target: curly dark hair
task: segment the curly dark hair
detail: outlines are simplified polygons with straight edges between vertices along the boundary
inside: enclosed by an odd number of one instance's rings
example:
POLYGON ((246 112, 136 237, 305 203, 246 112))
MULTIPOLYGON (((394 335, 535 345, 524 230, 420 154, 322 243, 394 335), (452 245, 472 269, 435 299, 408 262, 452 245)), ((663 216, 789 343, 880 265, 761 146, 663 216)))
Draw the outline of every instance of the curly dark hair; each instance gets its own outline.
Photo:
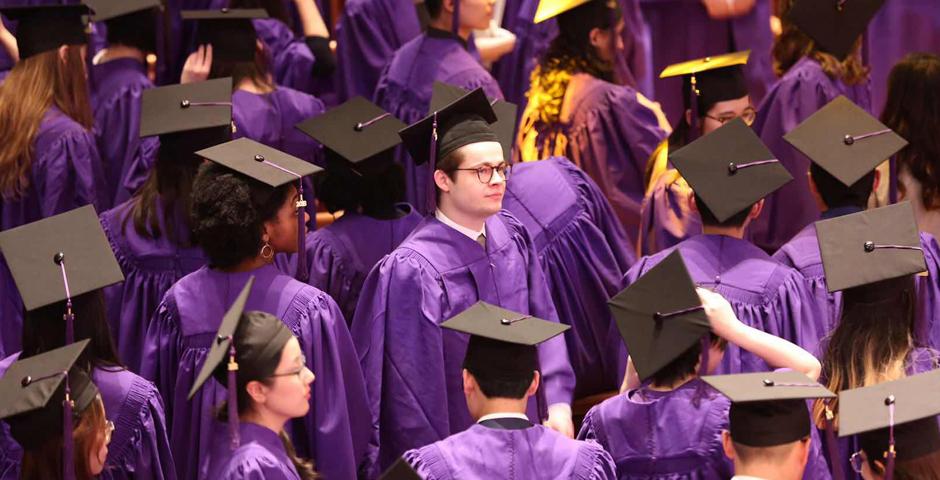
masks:
POLYGON ((891 71, 888 80, 888 94, 881 118, 882 122, 901 136, 908 140, 909 144, 896 155, 899 165, 906 169, 921 184, 923 206, 928 209, 940 208, 940 170, 937 163, 940 159, 940 137, 937 133, 940 129, 940 56, 928 53, 912 53, 903 58, 891 71))
POLYGON ((287 200, 289 195, 296 187, 291 183, 274 188, 218 164, 208 162, 201 167, 193 184, 192 207, 193 232, 196 242, 209 257, 209 266, 213 268, 228 268, 257 255, 262 246, 264 223, 274 218, 287 200))

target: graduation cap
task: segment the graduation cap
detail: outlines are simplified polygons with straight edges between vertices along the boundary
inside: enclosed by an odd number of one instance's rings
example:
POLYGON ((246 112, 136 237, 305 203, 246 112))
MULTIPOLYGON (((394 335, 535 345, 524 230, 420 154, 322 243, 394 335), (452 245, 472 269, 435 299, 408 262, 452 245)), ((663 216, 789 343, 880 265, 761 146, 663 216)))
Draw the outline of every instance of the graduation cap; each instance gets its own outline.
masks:
POLYGON ((749 94, 742 67, 747 64, 751 50, 742 51, 690 60, 667 66, 660 74, 660 78, 683 77, 684 108, 692 110, 690 129, 690 134, 696 137, 696 123, 699 117, 707 112, 702 111, 708 106, 723 101, 741 98, 749 94))
POLYGON ((811 160, 846 186, 851 186, 909 143, 844 96, 840 96, 813 114, 793 130, 785 135, 784 139, 804 154, 811 160))
MULTIPOLYGON (((516 121, 517 105, 498 99, 490 100, 490 105, 495 113, 497 120, 489 126, 496 134, 502 147, 504 159, 507 163, 511 163, 517 125, 516 121)), ((435 81, 433 87, 430 111, 438 110, 466 95, 469 91, 457 86, 435 81)))
POLYGON ((92 18, 93 21, 104 21, 115 18, 149 9, 162 7, 161 0, 84 0, 82 1, 94 11, 92 18))
MULTIPOLYGON (((608 304, 639 376, 643 382, 680 356, 696 343, 709 340, 710 324, 680 253, 676 250, 632 284, 609 300, 608 304)), ((708 362, 706 357, 701 364, 703 373, 708 362)), ((703 355, 707 357, 708 348, 704 348, 703 355)))
MULTIPOLYGON (((570 326, 555 322, 548 321, 480 301, 440 325, 444 329, 470 334, 470 338, 463 366, 474 375, 485 375, 490 378, 516 378, 530 374, 539 369, 537 345, 565 332, 570 326)), ((544 413, 544 403, 540 392, 536 395, 540 417, 544 413)))
POLYGON ((213 57, 219 60, 237 62, 252 62, 255 57, 257 34, 251 20, 256 19, 269 18, 266 9, 235 9, 223 8, 216 10, 186 10, 181 12, 182 19, 199 21, 197 32, 197 44, 211 44, 213 48, 213 57))
POLYGON ((538 4, 534 18, 533 23, 537 24, 555 17, 580 6, 594 0, 541 0, 538 4))
POLYGON ((360 174, 382 170, 392 158, 387 155, 382 155, 401 143, 398 132, 407 125, 362 96, 357 96, 321 115, 315 116, 297 124, 296 128, 325 146, 328 150, 343 160, 342 164, 360 174))
POLYGON ((911 376, 895 381, 880 383, 872 386, 841 391, 839 395, 840 412, 839 421, 839 436, 860 435, 861 446, 870 459, 886 458, 886 478, 892 475, 895 459, 908 460, 940 450, 940 434, 937 415, 940 415, 940 404, 937 400, 937 394, 940 390, 940 369, 929 372, 911 376))
POLYGON ((753 447, 767 447, 786 444, 809 436, 811 431, 811 423, 805 400, 820 398, 835 398, 836 395, 817 382, 797 371, 776 371, 701 377, 704 381, 729 398, 732 402, 729 415, 731 436, 734 442, 753 447))
POLYGON ((74 420, 97 398, 98 390, 85 371, 74 364, 90 342, 88 339, 26 358, 22 358, 12 364, 0 381, 0 419, 4 419, 10 426, 10 434, 25 450, 33 450, 41 447, 51 438, 61 435, 63 443, 63 477, 67 480, 75 479, 72 433, 74 420))
POLYGON ((755 134, 740 118, 736 118, 714 131, 671 153, 668 158, 720 223, 748 208, 789 181, 793 178, 755 134))
POLYGON ((79 45, 87 43, 85 16, 93 12, 85 5, 56 5, 5 7, 0 8, 0 13, 4 14, 8 19, 18 22, 15 35, 21 60, 25 59, 44 52, 57 49, 63 45, 79 45))
POLYGON ((197 150, 219 144, 230 139, 232 131, 232 78, 220 78, 206 81, 148 89, 144 90, 141 103, 141 118, 139 134, 143 137, 160 135, 161 148, 172 148, 183 154, 191 154, 197 150))
MULTIPOLYGON (((431 173, 435 170, 436 162, 459 148, 469 144, 488 141, 500 142, 491 125, 498 119, 482 88, 476 89, 436 110, 432 110, 428 115, 398 132, 414 163, 420 165, 429 162, 431 173)), ((434 182, 428 182, 428 211, 434 211, 435 207, 434 182)))
POLYGON ((883 4, 885 0, 796 0, 787 15, 787 19, 814 40, 819 49, 829 53, 841 60, 847 57, 859 36, 864 32, 868 24, 883 4))
POLYGON ((828 291, 834 292, 925 271, 926 266, 912 207, 907 201, 897 204, 816 222, 816 230, 828 291))
POLYGON ((379 480, 422 480, 421 478, 408 462, 401 458, 399 458, 394 464, 379 477, 379 480))
POLYGON ((86 206, 5 231, 0 232, 0 248, 23 300, 26 310, 31 311, 63 300, 67 302, 66 309, 66 343, 73 342, 71 303, 71 298, 123 281, 124 277, 92 205, 86 206))
POLYGON ((306 234, 305 211, 307 204, 303 196, 303 177, 322 171, 321 168, 291 155, 247 138, 240 138, 195 152, 200 156, 275 188, 292 181, 297 181, 298 189, 297 213, 298 219, 298 269, 296 279, 306 282, 307 278, 306 252, 304 247, 306 234))

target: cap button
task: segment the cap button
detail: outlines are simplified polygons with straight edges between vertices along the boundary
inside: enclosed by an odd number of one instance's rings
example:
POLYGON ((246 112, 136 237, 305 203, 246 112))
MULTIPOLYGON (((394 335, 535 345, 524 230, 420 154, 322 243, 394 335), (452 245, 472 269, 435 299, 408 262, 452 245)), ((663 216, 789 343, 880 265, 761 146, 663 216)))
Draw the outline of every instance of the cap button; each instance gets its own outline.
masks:
POLYGON ((775 385, 775 382, 771 379, 766 379, 766 378, 762 380, 763 385, 767 387, 770 387, 775 385))
POLYGON ((870 241, 866 241, 864 244, 864 250, 869 253, 874 251, 875 250, 875 246, 874 242, 870 241))
POLYGON ((507 325, 505 326, 511 325, 512 322, 508 319, 504 318, 500 320, 501 325, 507 325))
POLYGON ((853 145, 855 141, 855 138, 851 135, 846 134, 848 135, 845 135, 843 140, 846 146, 847 145, 853 145))
POLYGON ((263 162, 265 161, 265 157, 264 156, 260 154, 256 154, 254 157, 254 160, 258 162, 263 162))
POLYGON ((185 109, 190 107, 191 103, 189 100, 185 99, 180 102, 180 107, 185 109))
POLYGON ((221 8, 221 13, 229 13, 229 8, 225 7, 221 8))
POLYGON ((728 164, 728 170, 729 174, 733 175, 737 172, 738 168, 738 166, 733 162, 732 162, 728 164))
POLYGON ((54 255, 53 259, 54 263, 58 264, 56 265, 61 265, 64 260, 65 256, 66 255, 62 252, 58 252, 54 255))
POLYGON ((711 57, 709 56, 707 57, 705 57, 703 61, 705 63, 711 62, 711 57))
POLYGON ((22 387, 26 387, 32 383, 32 379, 31 376, 26 375, 21 381, 21 385, 22 387))
POLYGON ((218 335, 217 334, 216 342, 217 344, 221 344, 230 338, 228 336, 218 335))
POLYGON ((885 398, 884 403, 886 406, 894 404, 896 401, 896 399, 894 395, 889 395, 889 396, 885 398))
POLYGON ((361 132, 363 129, 363 123, 359 122, 354 126, 354 130, 357 132, 361 132))

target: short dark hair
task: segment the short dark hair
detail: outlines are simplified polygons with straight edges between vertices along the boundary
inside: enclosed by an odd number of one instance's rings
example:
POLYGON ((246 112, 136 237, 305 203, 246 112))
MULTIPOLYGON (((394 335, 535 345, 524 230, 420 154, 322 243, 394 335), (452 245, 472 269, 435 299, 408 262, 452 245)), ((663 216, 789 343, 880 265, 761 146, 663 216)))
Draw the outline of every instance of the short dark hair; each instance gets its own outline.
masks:
POLYGON ((468 370, 475 379, 483 394, 488 398, 500 398, 523 399, 534 378, 534 370, 531 374, 525 375, 520 375, 504 372, 498 375, 490 375, 483 371, 475 372, 468 370))
POLYGON ((106 29, 106 39, 109 45, 122 45, 137 48, 145 52, 155 53, 157 49, 157 8, 150 8, 110 19, 105 21, 106 29))
MULTIPOLYGON (((405 184, 404 171, 400 165, 390 160, 382 170, 371 172, 355 172, 350 169, 339 166, 335 168, 327 168, 326 173, 316 178, 316 195, 329 212, 346 211, 360 211, 367 215, 375 217, 387 211, 397 203, 405 200, 405 184)), ((328 163, 345 162, 332 157, 336 154, 328 152, 328 163)))
MULTIPOLYGON (((702 353, 701 346, 702 342, 694 342, 696 343, 664 367, 651 376, 651 380, 654 385, 665 386, 671 385, 691 375, 696 373, 696 368, 702 353)), ((713 333, 709 333, 711 345, 719 347, 723 352, 726 347, 727 341, 713 333)))
MULTIPOLYGON (((779 445, 760 447, 750 446, 735 442, 732 438, 735 454, 742 464, 764 463, 769 464, 780 464, 784 462, 791 453, 796 444, 791 442, 779 445)), ((804 437, 797 442, 807 442, 811 437, 804 437)))
POLYGON ((208 162, 201 167, 193 184, 192 207, 193 232, 196 242, 208 256, 210 267, 219 268, 231 267, 246 259, 255 257, 262 246, 264 222, 274 219, 294 186, 290 183, 274 188, 213 162, 208 162))
POLYGON ((834 208, 852 206, 865 209, 874 186, 875 170, 871 171, 850 186, 847 186, 814 162, 810 164, 810 175, 815 186, 827 208, 834 208))
MULTIPOLYGON (((429 15, 433 19, 437 19, 443 11, 443 6, 444 0, 424 0, 425 5, 429 15)), ((456 0, 454 1, 460 1, 456 0)))
POLYGON ((723 222, 719 222, 716 216, 708 207, 698 194, 694 194, 697 208, 701 219, 702 225, 720 227, 739 227, 743 225, 751 211, 753 204, 730 217, 723 222))

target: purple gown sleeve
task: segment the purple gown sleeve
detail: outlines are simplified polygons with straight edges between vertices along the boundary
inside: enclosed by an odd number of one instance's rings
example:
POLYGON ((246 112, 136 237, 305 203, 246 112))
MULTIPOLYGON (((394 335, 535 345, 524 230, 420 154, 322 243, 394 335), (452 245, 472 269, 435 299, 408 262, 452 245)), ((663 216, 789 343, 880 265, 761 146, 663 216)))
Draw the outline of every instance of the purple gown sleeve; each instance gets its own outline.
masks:
POLYGON ((272 71, 276 84, 309 93, 313 93, 314 81, 312 72, 315 61, 315 57, 305 42, 294 34, 287 25, 276 19, 255 19, 253 23, 271 58, 272 71))
POLYGON ((317 377, 312 386, 313 394, 312 412, 304 417, 294 421, 303 424, 312 455, 316 460, 316 469, 327 478, 356 478, 367 449, 370 431, 367 421, 366 391, 354 346, 344 318, 333 300, 319 291, 318 296, 308 301, 305 311, 298 319, 299 331, 294 331, 304 347, 308 365, 317 377))
POLYGON ((95 105, 95 131, 98 147, 103 161, 111 199, 115 205, 129 198, 142 185, 154 164, 159 142, 157 137, 140 138, 139 134, 141 110, 141 99, 146 86, 136 83, 132 83, 123 88, 121 94, 108 96, 103 104, 95 105))
MULTIPOLYGON (((329 241, 321 241, 313 237, 307 243, 307 252, 309 279, 308 283, 322 290, 335 300, 347 321, 351 323, 358 298, 358 292, 356 288, 356 278, 358 271, 346 262, 329 241)), ((360 276, 359 282, 363 281, 360 276)))
POLYGON ((601 447, 597 442, 589 440, 579 447, 577 462, 579 464, 574 473, 579 476, 573 478, 577 478, 587 480, 613 480, 617 479, 616 468, 613 460, 610 454, 601 447))
POLYGON ((442 305, 446 300, 438 279, 427 262, 415 253, 394 252, 372 270, 363 287, 352 325, 352 332, 365 378, 373 433, 369 454, 370 465, 374 468, 387 467, 404 451, 432 443, 450 435, 442 332, 436 321, 442 317, 442 305))
POLYGON ((296 473, 290 470, 269 455, 259 455, 241 454, 237 460, 229 462, 216 480, 296 480, 296 473))
POLYGON ((497 99, 505 99, 499 85, 489 72, 481 68, 468 68, 455 73, 442 81, 453 85, 457 85, 466 90, 472 90, 482 87, 488 98, 492 100, 497 99))
POLYGON ((137 412, 122 412, 116 431, 126 431, 133 432, 133 436, 126 442, 120 442, 116 445, 112 444, 108 462, 118 467, 113 473, 106 470, 100 477, 107 480, 122 480, 126 478, 164 480, 177 479, 173 457, 171 452, 165 420, 163 403, 155 386, 148 381, 138 378, 129 391, 124 405, 140 405, 137 412))
POLYGON ((104 171, 92 132, 83 131, 69 131, 34 153, 37 157, 34 162, 32 183, 40 199, 41 216, 47 217, 62 213, 87 204, 92 204, 99 212, 111 207, 111 201, 104 183, 104 171))
POLYGON ((173 306, 166 296, 158 307, 148 328, 144 348, 140 375, 154 383, 162 396, 165 407, 166 424, 172 425, 173 406, 173 398, 175 391, 177 369, 179 362, 181 335, 173 306))
POLYGON ((915 282, 918 305, 918 320, 920 324, 915 327, 915 336, 919 343, 936 349, 940 348, 940 246, 937 241, 931 234, 921 232, 920 236, 928 274, 915 276, 915 282))
POLYGON ((428 467, 428 463, 422 454, 420 449, 413 449, 404 453, 402 457, 407 462, 408 462, 421 479, 426 480, 443 480, 433 473, 434 469, 428 467))

